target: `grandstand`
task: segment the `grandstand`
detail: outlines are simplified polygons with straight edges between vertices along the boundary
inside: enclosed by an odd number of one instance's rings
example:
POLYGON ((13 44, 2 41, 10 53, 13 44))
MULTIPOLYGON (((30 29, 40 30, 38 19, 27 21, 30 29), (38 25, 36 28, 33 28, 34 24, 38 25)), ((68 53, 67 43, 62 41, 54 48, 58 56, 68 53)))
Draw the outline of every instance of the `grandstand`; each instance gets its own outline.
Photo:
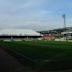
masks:
POLYGON ((32 40, 39 39, 43 36, 41 34, 35 31, 28 29, 3 29, 1 30, 0 31, 0 40, 32 40))

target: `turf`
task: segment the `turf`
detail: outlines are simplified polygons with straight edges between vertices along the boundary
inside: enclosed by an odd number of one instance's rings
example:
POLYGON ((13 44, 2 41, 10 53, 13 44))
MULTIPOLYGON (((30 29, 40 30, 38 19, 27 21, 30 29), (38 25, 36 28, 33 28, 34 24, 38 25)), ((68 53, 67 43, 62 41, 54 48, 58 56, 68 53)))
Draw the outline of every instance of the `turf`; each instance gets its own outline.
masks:
POLYGON ((55 69, 61 69, 72 68, 72 43, 70 42, 62 42, 48 41, 25 41, 17 42, 11 41, 13 42, 0 42, 0 46, 8 48, 8 49, 21 54, 22 55, 23 55, 29 59, 33 60, 34 61, 38 62, 39 65, 37 66, 41 66, 43 68, 52 69, 50 70, 55 69))

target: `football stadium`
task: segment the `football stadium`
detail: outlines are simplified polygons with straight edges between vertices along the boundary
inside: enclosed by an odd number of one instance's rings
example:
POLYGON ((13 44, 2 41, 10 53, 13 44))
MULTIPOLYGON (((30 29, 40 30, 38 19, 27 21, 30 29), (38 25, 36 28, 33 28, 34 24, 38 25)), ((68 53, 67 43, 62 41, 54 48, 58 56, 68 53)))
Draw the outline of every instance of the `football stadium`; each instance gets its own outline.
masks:
POLYGON ((72 42, 65 41, 61 41, 47 40, 43 40, 42 37, 43 35, 35 31, 28 29, 2 29, 4 30, 0 30, 0 47, 5 50, 8 54, 14 57, 22 64, 26 67, 36 70, 46 70, 48 71, 51 70, 49 71, 54 70, 61 70, 72 69, 72 42))
POLYGON ((0 0, 0 72, 72 72, 72 0, 0 0))

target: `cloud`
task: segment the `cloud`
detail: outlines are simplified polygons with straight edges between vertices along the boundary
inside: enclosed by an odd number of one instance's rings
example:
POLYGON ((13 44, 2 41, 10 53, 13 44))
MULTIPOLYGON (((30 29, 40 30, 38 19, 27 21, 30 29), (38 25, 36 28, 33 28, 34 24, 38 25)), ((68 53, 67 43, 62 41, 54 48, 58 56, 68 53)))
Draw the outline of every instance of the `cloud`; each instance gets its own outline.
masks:
MULTIPOLYGON (((71 10, 67 8, 71 8, 72 7, 71 2, 71 0, 69 0, 69 2, 65 0, 60 0, 58 3, 58 0, 0 0, 0 28, 12 28, 10 27, 15 28, 31 28, 37 30, 51 29, 61 27, 63 26, 63 21, 61 15, 61 14, 65 13, 69 14, 71 10)), ((70 27, 72 22, 71 21, 68 22, 69 24, 70 27)))

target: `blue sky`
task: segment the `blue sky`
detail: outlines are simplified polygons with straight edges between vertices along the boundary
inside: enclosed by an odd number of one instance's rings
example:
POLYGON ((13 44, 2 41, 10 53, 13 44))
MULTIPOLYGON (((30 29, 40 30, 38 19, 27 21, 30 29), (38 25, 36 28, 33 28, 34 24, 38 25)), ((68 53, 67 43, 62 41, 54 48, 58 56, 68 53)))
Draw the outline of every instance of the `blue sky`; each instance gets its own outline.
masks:
POLYGON ((64 14, 65 12, 66 16, 66 20, 67 18, 66 22, 68 27, 71 26, 72 26, 72 0, 0 0, 0 28, 23 28, 27 29, 42 30, 47 30, 56 28, 60 28, 63 27, 63 21, 62 14, 64 14))

